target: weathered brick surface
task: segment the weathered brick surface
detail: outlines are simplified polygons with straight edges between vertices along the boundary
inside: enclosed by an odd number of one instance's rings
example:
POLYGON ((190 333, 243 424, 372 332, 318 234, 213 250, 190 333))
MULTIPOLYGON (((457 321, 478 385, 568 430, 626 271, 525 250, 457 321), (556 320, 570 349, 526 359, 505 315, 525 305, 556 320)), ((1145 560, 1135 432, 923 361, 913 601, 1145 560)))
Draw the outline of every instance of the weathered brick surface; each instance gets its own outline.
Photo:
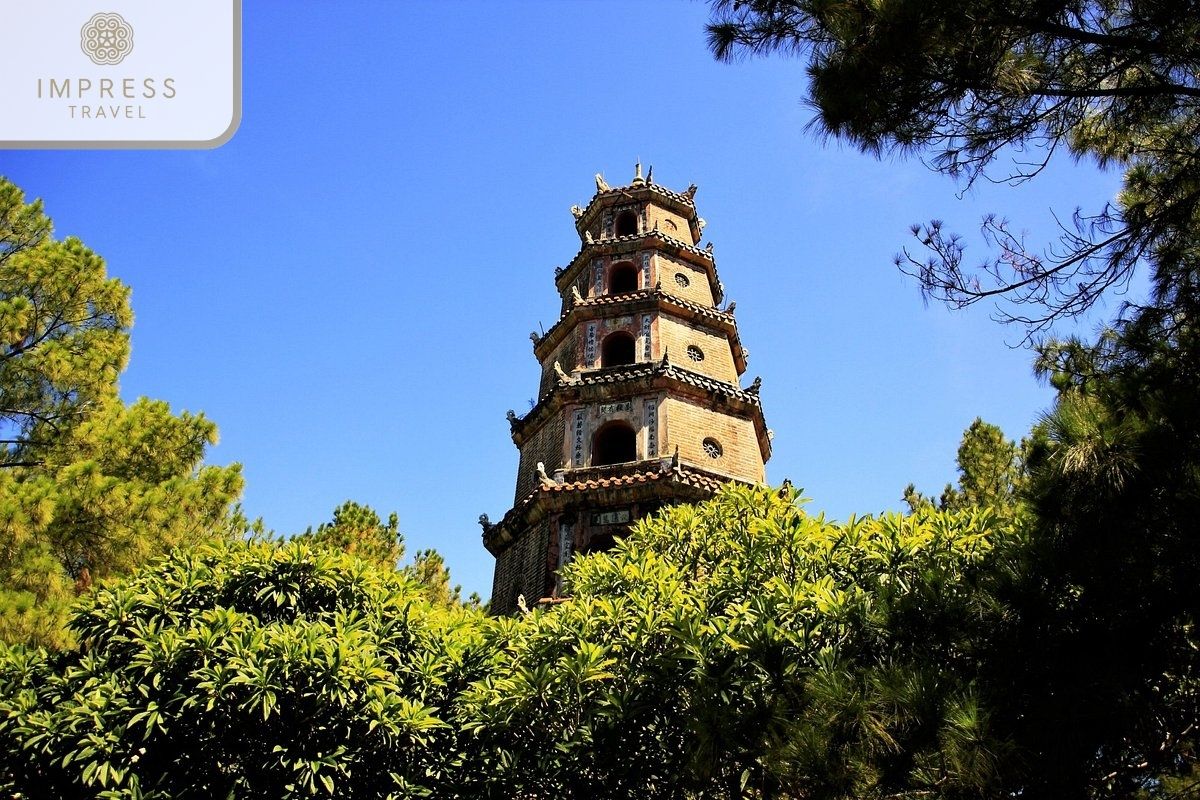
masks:
POLYGON ((728 337, 680 320, 664 314, 658 318, 658 352, 660 359, 664 347, 671 362, 722 381, 737 384, 738 378, 728 337), (688 345, 699 347, 705 357, 700 361, 693 361, 687 356, 688 345))
POLYGON ((664 254, 658 254, 654 260, 656 271, 654 280, 661 283, 663 291, 678 297, 706 306, 714 307, 714 299, 707 273, 702 268, 664 254), (675 278, 676 273, 686 277, 687 286, 681 286, 675 278))
POLYGON ((746 481, 761 482, 765 480, 765 471, 753 422, 749 420, 705 408, 681 398, 666 398, 661 405, 660 421, 664 452, 673 453, 677 445, 681 459, 705 468, 746 481), (713 437, 721 446, 724 455, 717 459, 711 458, 702 447, 703 439, 713 437))
POLYGON ((678 214, 652 204, 647 209, 648 230, 653 230, 656 222, 660 231, 674 238, 689 244, 694 244, 691 234, 688 221, 678 214))
POLYGON ((521 449, 514 502, 519 501, 531 492, 537 484, 536 466, 538 462, 542 462, 546 470, 551 473, 564 463, 565 454, 563 449, 564 433, 564 416, 560 414, 547 421, 525 444, 521 449))
POLYGON ((553 365, 557 361, 562 369, 568 374, 579 367, 582 363, 582 350, 580 342, 580 328, 569 333, 550 356, 543 363, 542 373, 539 388, 539 398, 545 395, 555 383, 556 375, 553 365))
POLYGON ((546 565, 545 558, 550 540, 549 521, 544 521, 524 533, 522 537, 497 558, 494 576, 491 605, 495 613, 508 613, 516 608, 516 598, 523 594, 531 607, 546 591, 546 565))
POLYGON ((590 265, 578 273, 562 294, 561 301, 560 315, 565 315, 571 307, 573 303, 573 295, 569 288, 572 286, 579 291, 581 297, 589 297, 591 292, 592 272, 590 265))

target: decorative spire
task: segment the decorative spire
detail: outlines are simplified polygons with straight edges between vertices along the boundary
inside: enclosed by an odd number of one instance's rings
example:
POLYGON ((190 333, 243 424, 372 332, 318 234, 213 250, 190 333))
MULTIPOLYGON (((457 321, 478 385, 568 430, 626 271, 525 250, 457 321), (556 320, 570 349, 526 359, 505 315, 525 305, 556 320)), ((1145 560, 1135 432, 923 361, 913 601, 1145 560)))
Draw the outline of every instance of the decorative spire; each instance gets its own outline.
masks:
POLYGON ((646 182, 642 175, 640 159, 636 162, 635 171, 635 176, 632 182, 632 186, 643 186, 646 182))

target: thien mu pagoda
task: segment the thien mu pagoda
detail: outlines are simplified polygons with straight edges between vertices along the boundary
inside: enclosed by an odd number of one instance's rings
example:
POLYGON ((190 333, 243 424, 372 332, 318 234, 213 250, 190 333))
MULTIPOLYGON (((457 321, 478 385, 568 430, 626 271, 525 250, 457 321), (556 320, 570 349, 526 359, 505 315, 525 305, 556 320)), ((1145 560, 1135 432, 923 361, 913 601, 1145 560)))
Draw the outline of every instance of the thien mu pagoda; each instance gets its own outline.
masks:
POLYGON ((561 299, 561 316, 544 335, 532 334, 534 355, 542 366, 538 401, 524 417, 508 411, 512 438, 520 453, 513 508, 496 523, 481 515, 484 544, 496 559, 490 610, 501 615, 561 594, 556 572, 576 554, 605 550, 637 520, 666 505, 707 499, 726 481, 763 482, 772 444, 759 401, 760 379, 743 389, 739 380, 748 365, 730 302, 727 306, 710 245, 699 247, 705 223, 694 206, 695 184, 680 194, 653 183, 652 170, 643 178, 639 164, 631 184, 613 188, 597 175, 597 192, 585 208, 571 207, 582 246, 567 267, 555 269, 555 284, 561 299))

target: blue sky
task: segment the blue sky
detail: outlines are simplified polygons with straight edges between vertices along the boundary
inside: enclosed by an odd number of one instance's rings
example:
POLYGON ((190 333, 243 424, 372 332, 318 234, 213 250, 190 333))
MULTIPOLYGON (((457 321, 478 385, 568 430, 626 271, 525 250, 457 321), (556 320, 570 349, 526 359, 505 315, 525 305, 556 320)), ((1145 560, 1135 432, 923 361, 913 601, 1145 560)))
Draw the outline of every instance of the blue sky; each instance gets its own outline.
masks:
POLYGON ((1117 177, 1061 161, 1023 187, 981 186, 967 193, 913 160, 875 159, 810 134, 802 63, 779 58, 717 64, 703 44, 707 5, 697 2, 549 1, 360 2, 354 4, 250 2, 243 9, 243 117, 234 139, 212 151, 0 151, 0 172, 45 203, 59 234, 83 238, 133 290, 133 355, 121 389, 129 400, 144 394, 211 417, 222 433, 209 461, 244 464, 246 512, 283 534, 321 523, 347 498, 398 513, 411 550, 435 546, 465 589, 488 596, 493 561, 480 543, 479 513, 500 517, 512 504, 517 453, 508 436, 507 408, 523 414, 536 393, 538 372, 527 335, 558 316, 552 269, 568 263, 579 247, 568 208, 591 199, 597 171, 615 186, 630 181, 638 158, 670 189, 699 184, 696 202, 751 359, 744 383, 760 375, 766 420, 776 435, 767 477, 804 487, 813 509, 837 518, 898 508, 907 482, 935 494, 954 476, 954 455, 962 431, 979 415, 1019 439, 1051 401, 1050 390, 1034 381, 1020 333, 994 324, 986 306, 960 312, 923 304, 916 285, 891 266, 911 224, 937 217, 969 237, 969 260, 983 259, 978 220, 990 210, 1015 220, 1034 243, 1053 238, 1052 210, 1096 209, 1116 191, 1117 177))

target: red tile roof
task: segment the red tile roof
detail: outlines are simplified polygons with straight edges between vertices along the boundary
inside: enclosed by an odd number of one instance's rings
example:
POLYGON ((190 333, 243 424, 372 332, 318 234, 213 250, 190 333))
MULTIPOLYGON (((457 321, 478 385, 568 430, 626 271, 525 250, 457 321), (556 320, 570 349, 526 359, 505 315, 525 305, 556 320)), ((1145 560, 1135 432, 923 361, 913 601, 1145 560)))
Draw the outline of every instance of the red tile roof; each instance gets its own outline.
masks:
MULTIPOLYGON (((549 506, 557 505, 556 498, 564 500, 573 496, 582 496, 597 491, 652 484, 656 485, 671 484, 687 490, 686 494, 699 498, 714 494, 725 484, 734 479, 682 464, 670 457, 654 460, 567 471, 561 474, 560 480, 547 479, 515 505, 498 523, 485 526, 483 533, 484 544, 495 554, 493 547, 501 547, 514 541, 517 530, 524 527, 523 518, 538 505, 549 506)), ((678 501, 691 499, 687 497, 677 497, 678 501)))

